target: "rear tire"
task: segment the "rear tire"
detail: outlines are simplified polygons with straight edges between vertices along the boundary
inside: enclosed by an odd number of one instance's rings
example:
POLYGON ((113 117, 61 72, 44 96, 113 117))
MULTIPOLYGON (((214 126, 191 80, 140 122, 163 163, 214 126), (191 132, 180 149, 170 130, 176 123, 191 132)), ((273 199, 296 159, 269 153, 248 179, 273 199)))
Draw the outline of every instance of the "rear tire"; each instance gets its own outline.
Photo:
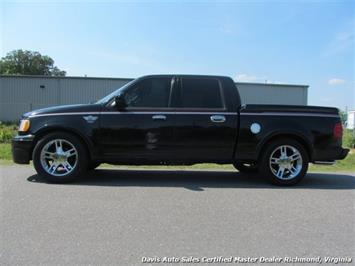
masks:
POLYGON ((33 152, 33 163, 36 170, 39 175, 48 182, 53 183, 64 183, 72 181, 76 178, 84 173, 87 169, 88 154, 80 139, 70 133, 62 132, 58 132, 49 134, 43 137, 36 145, 33 152))
POLYGON ((292 139, 279 139, 281 140, 276 140, 268 144, 262 155, 261 162, 259 168, 259 172, 266 175, 270 182, 276 185, 286 186, 298 184, 304 177, 308 169, 309 158, 306 150, 303 145, 296 141, 292 139))
POLYGON ((257 173, 258 171, 258 165, 254 163, 249 163, 234 162, 233 165, 239 172, 244 173, 257 173))

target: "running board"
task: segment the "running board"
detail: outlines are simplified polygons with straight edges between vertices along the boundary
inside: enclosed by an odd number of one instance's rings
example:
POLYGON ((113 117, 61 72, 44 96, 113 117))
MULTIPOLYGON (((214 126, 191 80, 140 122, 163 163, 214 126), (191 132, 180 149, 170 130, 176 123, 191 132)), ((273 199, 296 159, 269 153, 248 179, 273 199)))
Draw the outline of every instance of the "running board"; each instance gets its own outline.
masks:
POLYGON ((324 165, 334 165, 336 163, 335 160, 333 161, 314 161, 313 164, 324 165))

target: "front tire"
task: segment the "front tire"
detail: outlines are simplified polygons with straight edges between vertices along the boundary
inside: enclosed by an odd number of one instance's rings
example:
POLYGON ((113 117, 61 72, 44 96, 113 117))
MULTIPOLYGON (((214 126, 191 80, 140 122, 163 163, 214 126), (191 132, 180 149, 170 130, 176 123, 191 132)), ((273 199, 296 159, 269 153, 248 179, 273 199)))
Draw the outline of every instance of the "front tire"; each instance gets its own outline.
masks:
POLYGON ((270 181, 274 184, 283 186, 294 185, 300 182, 304 177, 308 169, 309 158, 308 154, 303 145, 296 141, 292 139, 281 139, 269 143, 267 147, 263 152, 259 169, 260 173, 265 174, 270 181))
POLYGON ((34 166, 38 174, 47 181, 53 183, 63 183, 72 181, 86 171, 88 158, 87 152, 80 139, 73 135, 65 132, 58 132, 49 134, 42 138, 35 146, 32 157, 34 166))

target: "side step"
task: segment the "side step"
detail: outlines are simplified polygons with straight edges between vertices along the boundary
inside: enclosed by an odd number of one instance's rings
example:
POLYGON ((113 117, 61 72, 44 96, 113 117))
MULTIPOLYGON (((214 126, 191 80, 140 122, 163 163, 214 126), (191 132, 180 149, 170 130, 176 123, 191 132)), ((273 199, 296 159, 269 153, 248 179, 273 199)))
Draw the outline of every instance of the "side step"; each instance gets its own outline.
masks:
POLYGON ((335 160, 333 161, 314 161, 313 164, 324 165, 334 165, 336 163, 335 160))

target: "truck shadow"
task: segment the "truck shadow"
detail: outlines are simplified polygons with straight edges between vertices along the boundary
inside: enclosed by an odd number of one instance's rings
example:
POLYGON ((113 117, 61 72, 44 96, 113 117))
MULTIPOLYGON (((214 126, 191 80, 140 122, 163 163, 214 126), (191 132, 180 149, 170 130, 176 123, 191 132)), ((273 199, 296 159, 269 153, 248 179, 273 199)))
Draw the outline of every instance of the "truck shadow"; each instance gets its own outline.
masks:
MULTIPOLYGON (((138 187, 182 187, 194 191, 202 191, 206 188, 250 188, 285 189, 285 188, 271 185, 261 176, 248 174, 244 174, 232 171, 226 171, 166 170, 125 170, 99 169, 94 171, 89 172, 75 181, 65 185, 96 186, 138 187)), ((347 190, 355 188, 355 175, 338 173, 333 174, 325 173, 309 173, 300 184, 290 187, 285 187, 289 189, 342 189, 347 190)), ((31 182, 45 183, 46 182, 37 175, 31 175, 27 180, 31 182)))

